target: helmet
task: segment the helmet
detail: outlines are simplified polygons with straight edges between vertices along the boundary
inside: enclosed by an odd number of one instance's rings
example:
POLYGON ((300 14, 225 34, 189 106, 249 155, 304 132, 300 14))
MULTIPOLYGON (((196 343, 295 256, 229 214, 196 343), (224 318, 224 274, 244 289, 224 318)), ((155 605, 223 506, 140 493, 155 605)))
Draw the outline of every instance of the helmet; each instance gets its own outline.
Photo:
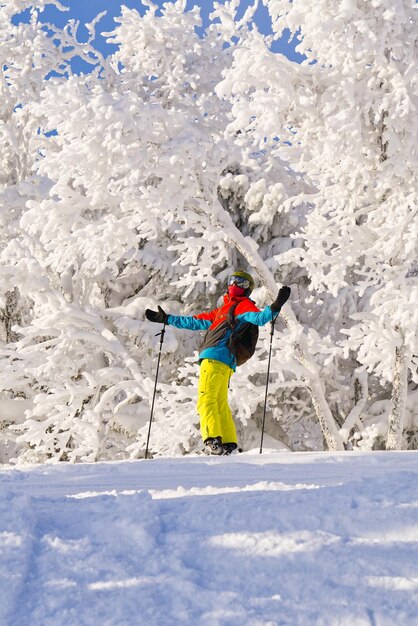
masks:
POLYGON ((239 270, 235 270, 230 276, 228 282, 229 285, 236 284, 241 287, 245 289, 245 295, 249 295, 255 286, 255 282, 252 276, 247 272, 239 270))

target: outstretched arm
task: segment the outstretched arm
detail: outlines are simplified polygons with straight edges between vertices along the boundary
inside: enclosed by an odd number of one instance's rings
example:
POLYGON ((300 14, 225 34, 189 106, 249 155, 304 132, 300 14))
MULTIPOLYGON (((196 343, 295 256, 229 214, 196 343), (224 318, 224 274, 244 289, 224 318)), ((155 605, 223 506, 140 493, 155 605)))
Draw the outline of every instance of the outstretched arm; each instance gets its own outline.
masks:
POLYGON ((237 315, 237 319, 252 323, 253 325, 262 326, 271 321, 278 315, 282 307, 288 299, 290 295, 291 289, 284 285, 279 291, 279 293, 275 301, 271 305, 266 307, 263 311, 256 312, 252 311, 237 315))
POLYGON ((170 325, 181 329, 198 330, 206 330, 211 324, 215 312, 205 313, 195 316, 179 316, 167 314, 159 305, 158 307, 158 311, 154 311, 150 309, 146 309, 145 316, 149 321, 170 325))
POLYGON ((182 316, 168 315, 168 319, 167 324, 171 325, 181 329, 198 330, 204 330, 208 329, 211 324, 209 320, 204 319, 200 319, 196 317, 192 316, 182 316))

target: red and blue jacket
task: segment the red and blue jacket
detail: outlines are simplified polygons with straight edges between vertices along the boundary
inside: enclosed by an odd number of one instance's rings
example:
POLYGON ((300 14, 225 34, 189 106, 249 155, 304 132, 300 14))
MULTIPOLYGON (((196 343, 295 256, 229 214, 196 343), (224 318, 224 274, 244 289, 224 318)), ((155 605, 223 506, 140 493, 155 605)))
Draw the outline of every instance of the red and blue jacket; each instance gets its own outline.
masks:
POLYGON ((178 328, 193 330, 207 331, 199 351, 199 360, 206 359, 213 359, 224 363, 234 370, 236 369, 236 359, 227 346, 232 330, 228 320, 228 315, 232 307, 236 305, 234 311, 235 324, 234 329, 238 329, 241 323, 248 322, 260 327, 272 320, 274 316, 269 305, 261 312, 252 300, 246 296, 232 297, 226 294, 222 306, 211 311, 193 316, 182 316, 168 315, 167 323, 178 328))

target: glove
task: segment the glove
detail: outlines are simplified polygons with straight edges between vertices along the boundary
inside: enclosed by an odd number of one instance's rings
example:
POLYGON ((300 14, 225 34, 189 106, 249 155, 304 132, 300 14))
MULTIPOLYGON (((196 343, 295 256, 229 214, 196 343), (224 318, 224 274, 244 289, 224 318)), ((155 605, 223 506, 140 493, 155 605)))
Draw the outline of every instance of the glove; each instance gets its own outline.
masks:
POLYGON ((280 288, 278 295, 276 299, 270 306, 271 309, 274 313, 279 312, 288 299, 290 295, 291 291, 290 287, 286 286, 284 286, 280 288))
POLYGON ((145 313, 145 317, 150 321, 160 323, 166 324, 167 322, 168 316, 162 308, 158 305, 158 311, 154 311, 150 309, 146 309, 145 313))

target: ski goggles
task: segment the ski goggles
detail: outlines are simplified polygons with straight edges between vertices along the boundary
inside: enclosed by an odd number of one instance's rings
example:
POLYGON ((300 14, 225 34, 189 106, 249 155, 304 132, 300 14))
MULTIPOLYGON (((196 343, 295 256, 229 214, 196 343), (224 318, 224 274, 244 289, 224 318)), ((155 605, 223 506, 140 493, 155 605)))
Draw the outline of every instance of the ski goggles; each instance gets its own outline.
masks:
POLYGON ((244 289, 246 289, 250 287, 250 281, 242 277, 233 275, 229 278, 228 285, 230 286, 235 285, 240 287, 244 289))

